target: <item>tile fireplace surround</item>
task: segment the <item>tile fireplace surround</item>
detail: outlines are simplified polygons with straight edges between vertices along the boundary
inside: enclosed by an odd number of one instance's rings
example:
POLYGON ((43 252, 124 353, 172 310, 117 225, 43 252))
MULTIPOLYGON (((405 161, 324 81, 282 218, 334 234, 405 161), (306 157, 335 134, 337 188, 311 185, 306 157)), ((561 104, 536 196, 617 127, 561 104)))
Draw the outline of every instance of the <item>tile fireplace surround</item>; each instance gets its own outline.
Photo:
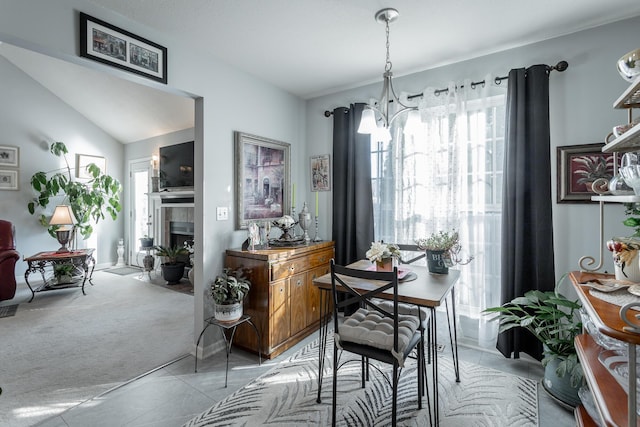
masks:
POLYGON ((171 244, 170 238, 171 234, 171 223, 181 223, 188 228, 188 224, 190 224, 191 233, 193 231, 194 213, 193 191, 177 191, 173 192, 168 192, 150 193, 153 208, 151 213, 153 213, 152 222, 153 236, 158 244, 167 246, 171 244))

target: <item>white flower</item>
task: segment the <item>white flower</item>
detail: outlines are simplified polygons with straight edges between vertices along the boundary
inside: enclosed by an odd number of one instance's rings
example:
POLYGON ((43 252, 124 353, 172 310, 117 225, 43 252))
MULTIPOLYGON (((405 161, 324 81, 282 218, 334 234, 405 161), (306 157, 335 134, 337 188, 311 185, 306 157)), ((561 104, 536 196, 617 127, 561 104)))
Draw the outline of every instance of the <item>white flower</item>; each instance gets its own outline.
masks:
POLYGON ((372 242, 371 247, 366 253, 366 257, 372 262, 382 261, 383 260, 389 258, 399 257, 400 254, 397 246, 390 244, 388 245, 381 242, 372 242))

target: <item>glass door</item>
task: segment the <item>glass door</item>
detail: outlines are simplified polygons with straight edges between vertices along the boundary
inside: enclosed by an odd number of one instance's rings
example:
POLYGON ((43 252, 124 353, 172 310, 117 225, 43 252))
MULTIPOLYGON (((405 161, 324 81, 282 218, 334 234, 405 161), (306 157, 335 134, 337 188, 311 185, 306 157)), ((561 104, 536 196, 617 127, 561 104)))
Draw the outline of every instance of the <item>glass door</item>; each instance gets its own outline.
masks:
POLYGON ((130 241, 128 242, 129 252, 129 265, 142 266, 142 256, 139 257, 140 249, 140 239, 152 234, 152 221, 149 194, 151 187, 151 165, 150 160, 144 160, 136 161, 130 164, 131 169, 130 172, 130 211, 129 215, 130 219, 130 241))

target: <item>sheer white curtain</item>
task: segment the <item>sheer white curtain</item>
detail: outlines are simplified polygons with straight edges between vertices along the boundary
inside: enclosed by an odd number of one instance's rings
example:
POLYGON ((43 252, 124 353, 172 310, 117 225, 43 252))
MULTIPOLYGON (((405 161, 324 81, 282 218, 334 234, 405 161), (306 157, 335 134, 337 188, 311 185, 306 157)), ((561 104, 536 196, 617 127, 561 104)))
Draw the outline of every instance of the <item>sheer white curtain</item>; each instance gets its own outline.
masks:
POLYGON ((475 257, 469 265, 460 266, 461 278, 456 286, 457 308, 461 336, 483 346, 491 347, 495 345, 497 326, 480 313, 486 308, 500 304, 500 231, 505 99, 504 89, 491 85, 492 79, 487 75, 484 85, 472 85, 471 81, 465 81, 460 88, 453 82, 448 85, 448 90, 435 96, 435 88, 427 88, 418 104, 422 119, 422 128, 418 135, 408 136, 403 133, 403 122, 398 120, 392 129, 392 140, 387 143, 372 143, 372 175, 376 240, 401 243, 413 243, 415 239, 437 231, 455 229, 459 231, 464 252, 475 257))

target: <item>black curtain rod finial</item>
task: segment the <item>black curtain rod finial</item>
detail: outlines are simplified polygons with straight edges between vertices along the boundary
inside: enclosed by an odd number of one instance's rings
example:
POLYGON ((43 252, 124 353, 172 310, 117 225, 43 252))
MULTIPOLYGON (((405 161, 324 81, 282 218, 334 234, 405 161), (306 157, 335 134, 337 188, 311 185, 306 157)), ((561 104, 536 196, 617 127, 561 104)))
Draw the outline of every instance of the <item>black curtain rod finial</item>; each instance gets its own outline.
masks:
POLYGON ((326 110, 324 111, 324 115, 327 119, 328 118, 333 114, 331 111, 326 110))

